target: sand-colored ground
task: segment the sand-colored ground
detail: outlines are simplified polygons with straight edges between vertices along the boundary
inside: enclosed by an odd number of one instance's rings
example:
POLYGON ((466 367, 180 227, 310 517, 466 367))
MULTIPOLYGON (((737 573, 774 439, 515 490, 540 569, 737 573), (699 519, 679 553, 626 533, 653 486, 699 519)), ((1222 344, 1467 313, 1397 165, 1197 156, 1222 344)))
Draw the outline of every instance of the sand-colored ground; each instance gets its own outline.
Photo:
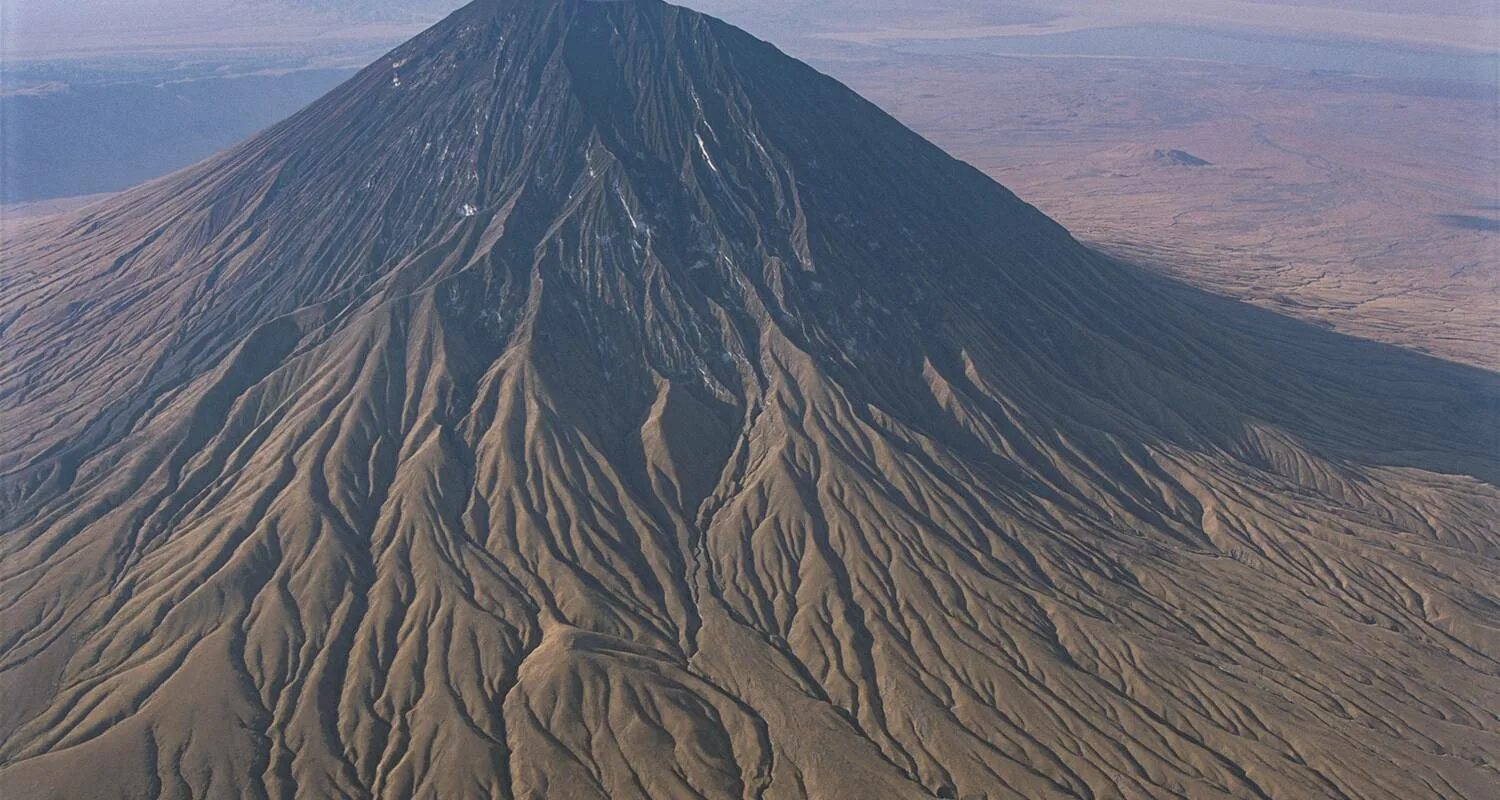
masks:
POLYGON ((1221 64, 1122 59, 947 57, 852 50, 820 63, 958 156, 977 165, 1086 239, 1213 291, 1353 333, 1492 368, 1500 368, 1500 131, 1494 87, 1329 75, 1221 64), (1185 164, 1163 154, 1181 151, 1208 164, 1185 164))

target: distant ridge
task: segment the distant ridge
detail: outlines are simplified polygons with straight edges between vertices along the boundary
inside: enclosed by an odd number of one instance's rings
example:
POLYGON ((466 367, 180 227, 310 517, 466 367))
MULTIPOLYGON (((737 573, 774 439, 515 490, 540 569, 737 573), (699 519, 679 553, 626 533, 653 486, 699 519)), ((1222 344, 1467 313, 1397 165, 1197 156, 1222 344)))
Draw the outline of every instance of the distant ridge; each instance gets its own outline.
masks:
POLYGON ((1152 157, 1159 162, 1175 165, 1194 167, 1211 165, 1212 163, 1185 151, 1176 149, 1157 149, 1152 152, 1152 157))

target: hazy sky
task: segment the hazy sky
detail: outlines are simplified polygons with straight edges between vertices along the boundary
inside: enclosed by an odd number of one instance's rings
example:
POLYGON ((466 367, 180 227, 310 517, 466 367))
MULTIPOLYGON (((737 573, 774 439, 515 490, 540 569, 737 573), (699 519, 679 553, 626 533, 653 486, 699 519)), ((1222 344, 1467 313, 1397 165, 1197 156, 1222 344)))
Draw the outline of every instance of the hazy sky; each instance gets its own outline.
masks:
MULTIPOLYGON (((1226 30, 1252 30, 1312 38, 1347 38, 1500 51, 1500 3, 1486 0, 1072 0, 689 0, 688 4, 770 37, 824 36, 867 42, 890 38, 937 37, 946 38, 1052 32, 1134 24, 1166 24, 1226 30)), ((343 37, 398 40, 461 4, 447 0, 0 0, 4 49, 10 56, 202 46, 259 45, 343 37)))

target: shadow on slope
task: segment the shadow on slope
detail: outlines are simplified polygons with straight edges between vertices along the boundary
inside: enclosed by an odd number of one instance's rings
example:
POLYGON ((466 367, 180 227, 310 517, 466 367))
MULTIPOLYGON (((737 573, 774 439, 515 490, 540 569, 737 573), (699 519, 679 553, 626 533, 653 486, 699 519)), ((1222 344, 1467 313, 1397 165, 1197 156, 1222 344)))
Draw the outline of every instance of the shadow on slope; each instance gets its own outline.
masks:
POLYGON ((1244 302, 1215 295, 1151 273, 1141 266, 1125 264, 1149 288, 1184 309, 1204 327, 1193 347, 1217 340, 1219 351, 1202 350, 1201 360, 1187 363, 1208 366, 1216 360, 1225 368, 1213 371, 1225 394, 1245 415, 1277 425, 1329 455, 1370 465, 1416 468, 1444 474, 1465 474, 1500 487, 1500 374, 1391 345, 1358 338, 1244 302))

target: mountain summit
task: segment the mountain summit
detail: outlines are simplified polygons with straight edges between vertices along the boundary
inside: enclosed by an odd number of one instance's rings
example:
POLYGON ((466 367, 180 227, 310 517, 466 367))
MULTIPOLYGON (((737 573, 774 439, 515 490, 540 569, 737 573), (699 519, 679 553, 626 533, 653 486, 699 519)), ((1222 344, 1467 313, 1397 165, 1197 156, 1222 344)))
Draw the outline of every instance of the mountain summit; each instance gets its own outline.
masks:
POLYGON ((825 76, 722 22, 652 0, 480 0, 403 45, 300 114, 217 158, 82 211, 23 229, 0 257, 0 775, 4 797, 725 798, 1478 797, 1497 784, 1500 561, 1496 375, 1346 338, 1160 281, 1095 253, 1028 205, 825 76))

